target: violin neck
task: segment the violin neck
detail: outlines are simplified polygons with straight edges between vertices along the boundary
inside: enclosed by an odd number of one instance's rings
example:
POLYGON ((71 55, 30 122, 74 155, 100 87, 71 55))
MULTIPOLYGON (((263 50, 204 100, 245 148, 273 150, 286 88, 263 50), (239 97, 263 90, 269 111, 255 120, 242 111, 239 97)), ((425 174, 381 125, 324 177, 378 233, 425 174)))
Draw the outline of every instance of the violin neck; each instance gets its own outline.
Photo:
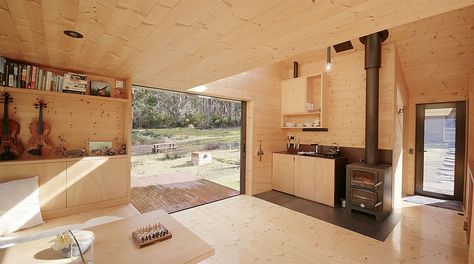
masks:
POLYGON ((38 128, 38 134, 41 135, 43 134, 43 106, 41 103, 39 107, 39 111, 38 128))
POLYGON ((8 136, 9 134, 9 121, 8 104, 9 98, 6 94, 5 96, 4 109, 4 116, 3 121, 4 119, 3 126, 3 134, 4 136, 8 136))

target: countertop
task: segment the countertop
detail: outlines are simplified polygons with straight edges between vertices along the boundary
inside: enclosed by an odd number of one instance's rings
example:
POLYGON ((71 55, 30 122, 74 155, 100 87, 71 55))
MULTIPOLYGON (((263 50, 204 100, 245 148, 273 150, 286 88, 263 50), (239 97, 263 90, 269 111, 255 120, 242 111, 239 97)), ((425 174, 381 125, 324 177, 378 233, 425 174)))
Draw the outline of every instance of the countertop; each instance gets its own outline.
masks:
POLYGON ((340 159, 345 159, 348 158, 344 156, 340 156, 336 158, 322 157, 317 156, 303 155, 299 155, 296 153, 289 152, 285 151, 282 151, 278 152, 272 152, 278 154, 282 154, 298 156, 310 157, 319 158, 335 160, 340 159))

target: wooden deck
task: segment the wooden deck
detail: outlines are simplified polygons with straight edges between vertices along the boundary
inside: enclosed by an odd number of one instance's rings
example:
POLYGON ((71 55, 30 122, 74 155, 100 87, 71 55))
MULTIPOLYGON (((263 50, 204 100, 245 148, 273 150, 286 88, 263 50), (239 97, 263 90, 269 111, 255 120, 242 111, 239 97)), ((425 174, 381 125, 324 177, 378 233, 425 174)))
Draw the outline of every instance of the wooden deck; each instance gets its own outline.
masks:
POLYGON ((239 195, 239 191, 220 185, 210 181, 193 177, 179 172, 147 177, 132 177, 131 196, 131 203, 142 213, 158 209, 162 209, 169 213, 171 213, 234 196, 239 195))

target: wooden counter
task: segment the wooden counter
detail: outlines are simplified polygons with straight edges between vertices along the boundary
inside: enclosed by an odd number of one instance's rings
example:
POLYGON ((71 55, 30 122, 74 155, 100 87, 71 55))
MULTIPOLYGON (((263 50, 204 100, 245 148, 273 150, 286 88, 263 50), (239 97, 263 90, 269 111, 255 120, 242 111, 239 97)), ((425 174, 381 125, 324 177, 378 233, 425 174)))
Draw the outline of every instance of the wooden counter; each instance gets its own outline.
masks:
MULTIPOLYGON (((155 263, 197 263, 206 259, 214 254, 214 249, 201 239, 162 210, 158 210, 117 221, 97 226, 87 229, 94 232, 96 238, 94 246, 94 264, 111 263, 117 264, 124 263, 138 263, 142 264, 155 263), (136 228, 158 222, 166 226, 173 236, 171 239, 139 249, 132 240, 131 234, 136 228)), ((0 257, 1 263, 69 263, 69 259, 64 259, 59 256, 59 253, 50 249, 49 242, 54 238, 49 237, 29 242, 5 249, 0 250, 0 257)))
POLYGON ((283 152, 273 153, 272 189, 280 191, 334 207, 344 196, 345 190, 345 169, 348 159, 344 157, 339 157, 334 159, 321 157, 303 156, 283 152))

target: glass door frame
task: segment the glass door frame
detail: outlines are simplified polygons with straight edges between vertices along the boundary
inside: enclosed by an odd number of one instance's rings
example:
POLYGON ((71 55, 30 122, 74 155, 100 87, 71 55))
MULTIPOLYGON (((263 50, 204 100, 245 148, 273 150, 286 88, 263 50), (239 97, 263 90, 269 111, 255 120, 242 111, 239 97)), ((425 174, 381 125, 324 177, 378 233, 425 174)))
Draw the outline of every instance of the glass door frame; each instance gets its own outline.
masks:
POLYGON ((466 135, 466 101, 460 101, 458 102, 439 103, 421 104, 416 104, 416 135, 415 176, 415 194, 442 199, 463 201, 464 187, 465 149, 466 135), (455 155, 455 170, 454 191, 454 195, 449 195, 431 192, 423 190, 424 168, 424 147, 425 109, 435 109, 437 108, 456 108, 456 125, 455 146, 456 150, 455 155))

